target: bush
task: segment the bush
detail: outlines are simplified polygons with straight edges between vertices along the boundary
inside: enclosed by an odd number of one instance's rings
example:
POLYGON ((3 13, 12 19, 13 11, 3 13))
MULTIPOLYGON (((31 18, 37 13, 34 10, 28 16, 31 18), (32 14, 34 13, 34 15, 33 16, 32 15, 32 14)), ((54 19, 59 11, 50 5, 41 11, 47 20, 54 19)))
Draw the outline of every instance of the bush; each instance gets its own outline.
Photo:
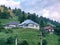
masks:
POLYGON ((40 42, 37 44, 40 45, 40 42))
MULTIPOLYGON (((47 45, 47 41, 45 40, 44 39, 42 45, 47 45)), ((40 42, 37 44, 40 45, 40 42)))
POLYGON ((7 40, 7 44, 11 44, 10 45, 14 43, 15 38, 11 37, 10 36, 7 40))
POLYGON ((55 30, 54 33, 59 36, 60 36, 60 28, 56 27, 58 28, 53 29, 55 30))
POLYGON ((21 43, 17 45, 29 45, 27 41, 25 40, 21 43))
POLYGON ((43 40, 43 45, 47 45, 47 41, 45 40, 43 40))
POLYGON ((13 30, 9 29, 6 29, 5 32, 8 33, 13 33, 13 30))
POLYGON ((0 45, 6 45, 5 42, 5 40, 4 39, 0 39, 0 45))
POLYGON ((60 45, 60 37, 58 40, 58 45, 60 45))

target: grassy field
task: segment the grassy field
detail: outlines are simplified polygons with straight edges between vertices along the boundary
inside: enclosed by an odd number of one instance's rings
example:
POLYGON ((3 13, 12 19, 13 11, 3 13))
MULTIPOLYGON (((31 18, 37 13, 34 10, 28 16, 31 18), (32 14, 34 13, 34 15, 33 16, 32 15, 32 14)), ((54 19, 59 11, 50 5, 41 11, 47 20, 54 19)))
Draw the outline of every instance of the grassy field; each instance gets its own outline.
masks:
MULTIPOLYGON (((40 41, 40 37, 38 36, 40 32, 38 31, 40 30, 30 29, 16 28, 18 29, 12 29, 6 30, 2 32, 0 32, 0 39, 3 39, 5 41, 10 37, 12 36, 13 37, 17 35, 18 41, 18 43, 20 43, 24 40, 26 40, 29 44, 30 45, 38 45, 38 44, 40 41), (12 32, 11 33, 11 31, 12 31, 12 32), (8 32, 8 33, 7 34, 7 32, 8 32)), ((50 35, 52 34, 47 34, 46 37, 43 38, 47 40, 47 45, 58 45, 58 36, 54 34, 50 35)), ((0 43, 1 43, 1 42, 0 41, 0 43)), ((4 45, 4 44, 3 43, 3 45, 4 45)), ((13 43, 13 45, 14 45, 14 44, 13 43)))
POLYGON ((12 21, 19 23, 18 21, 18 17, 16 16, 10 19, 0 19, 1 23, 4 24, 8 23, 9 22, 14 22, 12 21))
MULTIPOLYGON (((12 35, 16 35, 17 33, 18 41, 19 42, 23 42, 21 41, 26 40, 29 44, 30 45, 38 45, 38 44, 40 41, 40 37, 38 36, 40 32, 38 30, 30 29, 26 29, 21 28, 17 29, 12 29, 13 31, 12 35)), ((43 38, 47 40, 47 45, 58 45, 58 36, 54 34, 50 35, 52 34, 47 34, 45 38, 43 38)))
POLYGON ((18 34, 17 35, 19 42, 23 42, 21 41, 25 40, 31 45, 37 45, 40 40, 38 34, 39 36, 39 31, 38 30, 30 29, 25 29, 19 28, 21 29, 12 29, 14 30, 13 33, 14 35, 18 34))

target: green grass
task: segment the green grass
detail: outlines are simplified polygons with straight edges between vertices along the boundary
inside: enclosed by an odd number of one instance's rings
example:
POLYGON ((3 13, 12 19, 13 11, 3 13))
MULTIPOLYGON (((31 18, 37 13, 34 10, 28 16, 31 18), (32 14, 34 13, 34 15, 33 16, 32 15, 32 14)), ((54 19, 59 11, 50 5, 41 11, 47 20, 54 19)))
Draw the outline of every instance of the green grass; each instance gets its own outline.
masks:
MULTIPOLYGON (((17 35, 18 41, 20 43, 24 40, 26 40, 29 44, 30 45, 38 45, 38 44, 40 41, 40 37, 38 35, 40 34, 39 30, 31 29, 25 29, 21 28, 17 28, 15 29, 9 29, 13 32, 11 33, 4 33, 8 30, 5 30, 5 32, 0 32, 0 39, 4 39, 6 42, 7 38, 9 38, 11 35, 13 37, 17 35)), ((43 38, 47 40, 47 45, 58 45, 58 36, 54 34, 47 34, 46 37, 43 38)), ((10 31, 9 30, 9 32, 10 32, 10 31)))
POLYGON ((14 31, 14 33, 12 34, 16 35, 17 34, 18 39, 21 43, 24 39, 25 40, 31 45, 37 45, 39 41, 39 35, 38 37, 39 31, 38 30, 30 29, 25 29, 19 28, 21 29, 13 29, 14 31))
MULTIPOLYGON (((13 35, 16 35, 16 33, 19 41, 20 42, 24 41, 22 40, 28 40, 26 41, 30 44, 28 45, 38 45, 38 44, 40 41, 40 37, 37 35, 39 35, 39 31, 38 30, 30 29, 26 29, 21 28, 17 29, 12 29, 13 31, 13 35)), ((47 40, 47 45, 58 45, 58 36, 54 34, 47 34, 46 37, 43 38, 47 40)))
POLYGON ((48 44, 46 45, 58 45, 58 36, 54 34, 50 35, 52 34, 48 34, 46 37, 47 42, 48 44))
POLYGON ((18 18, 19 17, 14 16, 16 17, 14 17, 10 19, 0 19, 0 21, 3 23, 1 24, 6 24, 6 23, 15 21, 15 22, 19 23, 18 18))

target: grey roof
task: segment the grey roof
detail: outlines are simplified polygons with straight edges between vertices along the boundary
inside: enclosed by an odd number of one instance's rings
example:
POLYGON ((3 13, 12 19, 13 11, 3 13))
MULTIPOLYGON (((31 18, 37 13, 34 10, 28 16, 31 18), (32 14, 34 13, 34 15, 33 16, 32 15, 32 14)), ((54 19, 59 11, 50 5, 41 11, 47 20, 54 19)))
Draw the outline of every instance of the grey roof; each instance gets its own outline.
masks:
POLYGON ((20 24, 32 24, 39 25, 33 21, 29 19, 26 20, 20 24))
POLYGON ((6 24, 11 25, 9 24, 13 25, 17 25, 19 23, 15 22, 10 22, 6 24))

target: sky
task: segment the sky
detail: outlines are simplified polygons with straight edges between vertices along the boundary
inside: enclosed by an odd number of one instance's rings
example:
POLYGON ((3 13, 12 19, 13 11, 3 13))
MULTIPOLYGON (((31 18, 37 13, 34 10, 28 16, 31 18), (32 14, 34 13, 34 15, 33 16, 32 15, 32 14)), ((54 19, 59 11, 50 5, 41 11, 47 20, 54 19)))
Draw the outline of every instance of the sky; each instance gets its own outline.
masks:
POLYGON ((0 0, 0 5, 4 5, 8 7, 11 7, 12 9, 17 8, 19 8, 26 12, 35 13, 39 15, 40 16, 41 16, 52 19, 52 20, 60 22, 60 0, 0 0))

